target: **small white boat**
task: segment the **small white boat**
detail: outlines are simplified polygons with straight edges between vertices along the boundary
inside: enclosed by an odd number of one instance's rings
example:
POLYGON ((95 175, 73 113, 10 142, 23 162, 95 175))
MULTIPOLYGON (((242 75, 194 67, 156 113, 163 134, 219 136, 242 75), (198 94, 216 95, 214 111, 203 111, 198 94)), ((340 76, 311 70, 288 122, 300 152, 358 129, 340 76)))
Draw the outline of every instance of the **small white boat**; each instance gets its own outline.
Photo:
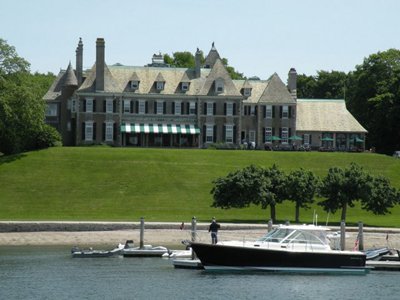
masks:
POLYGON ((129 240, 128 240, 125 245, 122 251, 123 256, 126 257, 161 257, 164 253, 169 253, 169 249, 163 246, 142 245, 144 246, 142 247, 133 247, 133 241, 129 240))
POLYGON ((111 250, 95 250, 91 248, 87 249, 80 249, 77 247, 73 247, 71 250, 71 254, 73 258, 80 258, 101 257, 108 257, 121 254, 122 249, 124 248, 124 244, 119 244, 117 247, 111 250))
POLYGON ((192 249, 190 248, 186 250, 172 250, 169 252, 162 255, 162 258, 181 259, 184 258, 192 258, 192 249))

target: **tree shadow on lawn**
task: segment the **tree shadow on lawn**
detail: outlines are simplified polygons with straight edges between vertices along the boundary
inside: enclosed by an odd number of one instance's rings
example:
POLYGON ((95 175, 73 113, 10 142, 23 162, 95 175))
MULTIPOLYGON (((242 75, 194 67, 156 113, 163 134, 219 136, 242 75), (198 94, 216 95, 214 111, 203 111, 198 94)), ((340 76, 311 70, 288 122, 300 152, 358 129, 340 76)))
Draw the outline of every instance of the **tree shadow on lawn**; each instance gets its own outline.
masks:
POLYGON ((27 154, 15 154, 11 155, 0 155, 0 166, 7 163, 11 163, 17 160, 19 160, 27 156, 25 155, 27 154))

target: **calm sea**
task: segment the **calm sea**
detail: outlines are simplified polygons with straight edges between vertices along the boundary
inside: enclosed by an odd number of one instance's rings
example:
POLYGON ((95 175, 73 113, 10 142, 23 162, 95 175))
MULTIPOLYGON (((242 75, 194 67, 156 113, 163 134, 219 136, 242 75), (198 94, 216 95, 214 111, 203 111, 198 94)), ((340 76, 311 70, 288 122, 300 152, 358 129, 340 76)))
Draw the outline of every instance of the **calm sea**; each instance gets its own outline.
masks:
POLYGON ((372 272, 366 276, 336 275, 281 275, 269 273, 246 274, 240 273, 208 273, 204 271, 175 269, 169 260, 158 258, 125 258, 121 257, 101 258, 71 258, 70 249, 55 247, 0 247, 0 299, 286 299, 400 299, 400 274, 395 272, 372 272))

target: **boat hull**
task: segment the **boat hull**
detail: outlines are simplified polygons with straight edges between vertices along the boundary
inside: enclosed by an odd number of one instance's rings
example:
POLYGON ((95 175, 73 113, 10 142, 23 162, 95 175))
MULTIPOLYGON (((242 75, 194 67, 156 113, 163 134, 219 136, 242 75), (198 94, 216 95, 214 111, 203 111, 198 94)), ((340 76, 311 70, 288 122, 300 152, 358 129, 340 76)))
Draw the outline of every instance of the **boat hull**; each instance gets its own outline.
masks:
POLYGON ((360 271, 365 272, 365 264, 366 258, 365 254, 358 252, 325 251, 318 252, 310 251, 292 251, 284 249, 280 250, 252 247, 248 247, 221 245, 215 245, 199 243, 192 243, 192 248, 202 263, 205 269, 212 270, 256 270, 271 271, 294 272, 336 272, 341 271, 345 272, 349 270, 356 272, 360 271))

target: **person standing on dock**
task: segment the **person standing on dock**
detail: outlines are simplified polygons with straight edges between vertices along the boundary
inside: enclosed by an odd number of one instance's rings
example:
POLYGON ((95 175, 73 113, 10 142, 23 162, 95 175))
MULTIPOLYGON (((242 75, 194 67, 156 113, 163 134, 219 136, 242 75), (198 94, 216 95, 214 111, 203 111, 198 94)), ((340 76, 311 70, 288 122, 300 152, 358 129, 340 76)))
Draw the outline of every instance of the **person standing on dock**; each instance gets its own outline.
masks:
POLYGON ((220 228, 220 224, 217 223, 215 217, 213 217, 212 222, 209 227, 209 232, 211 232, 211 238, 212 244, 217 244, 218 240, 217 236, 219 228, 220 228))

